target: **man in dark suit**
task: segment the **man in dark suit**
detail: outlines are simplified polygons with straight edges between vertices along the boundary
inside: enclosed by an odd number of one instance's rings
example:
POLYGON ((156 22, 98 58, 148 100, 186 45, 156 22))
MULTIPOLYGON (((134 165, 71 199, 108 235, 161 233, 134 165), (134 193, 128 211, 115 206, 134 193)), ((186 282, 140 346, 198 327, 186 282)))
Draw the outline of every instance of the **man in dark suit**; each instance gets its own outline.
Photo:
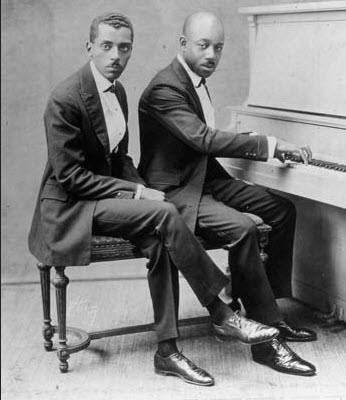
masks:
POLYGON ((234 243, 233 261, 237 268, 232 273, 233 288, 240 297, 249 317, 269 325, 276 326, 280 331, 280 337, 265 344, 252 345, 253 360, 282 372, 301 375, 314 375, 315 367, 303 360, 289 348, 283 339, 294 341, 311 341, 316 339, 316 333, 307 329, 293 327, 284 321, 274 297, 290 297, 291 293, 292 254, 296 214, 293 203, 258 187, 232 178, 219 164, 215 157, 231 157, 265 161, 270 157, 276 157, 283 161, 286 153, 299 156, 308 164, 312 151, 307 147, 301 148, 276 138, 253 134, 241 134, 215 129, 214 111, 205 81, 215 70, 221 57, 224 41, 223 23, 212 13, 200 12, 187 17, 180 40, 180 52, 170 65, 156 75, 143 93, 139 106, 141 153, 139 171, 150 187, 164 191, 167 199, 175 205, 186 223, 192 231, 209 239, 225 243, 234 243), (256 225, 245 213, 256 214, 273 228, 268 249, 269 259, 267 275, 261 262, 256 225))
POLYGON ((124 15, 108 13, 94 19, 90 29, 90 41, 86 44, 91 61, 55 88, 49 99, 44 117, 48 152, 48 159, 39 192, 29 238, 29 247, 32 253, 40 262, 50 265, 86 265, 90 263, 91 234, 125 237, 132 241, 148 259, 148 280, 153 305, 155 325, 159 344, 154 359, 155 371, 164 375, 176 375, 188 382, 200 385, 214 385, 214 379, 204 370, 196 366, 176 349, 176 340, 178 333, 178 269, 183 274, 203 306, 207 308, 217 329, 221 329, 224 335, 233 337, 247 343, 255 343, 269 341, 278 334, 277 329, 249 320, 232 312, 218 295, 230 281, 211 260, 172 204, 166 202, 164 192, 146 187, 128 154, 127 103, 124 87, 117 80, 126 66, 132 52, 133 36, 132 24, 124 15))

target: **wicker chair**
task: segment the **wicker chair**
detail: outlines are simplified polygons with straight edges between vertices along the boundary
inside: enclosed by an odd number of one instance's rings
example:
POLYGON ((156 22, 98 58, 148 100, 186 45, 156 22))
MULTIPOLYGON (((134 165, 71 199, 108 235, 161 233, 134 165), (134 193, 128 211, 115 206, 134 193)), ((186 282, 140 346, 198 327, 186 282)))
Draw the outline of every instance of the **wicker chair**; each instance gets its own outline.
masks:
MULTIPOLYGON (((66 322, 66 290, 69 280, 65 273, 66 266, 54 266, 56 272, 56 276, 53 282, 56 293, 57 315, 57 325, 51 325, 50 302, 50 271, 53 266, 39 263, 37 265, 40 272, 40 276, 43 310, 43 327, 42 331, 44 340, 44 347, 47 352, 53 350, 53 344, 52 339, 55 333, 58 333, 59 341, 57 352, 59 360, 59 370, 64 373, 68 371, 68 360, 70 355, 84 349, 89 346, 91 340, 114 336, 150 331, 155 329, 153 323, 133 326, 119 327, 107 330, 91 332, 88 333, 77 328, 67 327, 66 322), (67 333, 77 337, 78 343, 74 345, 67 345, 67 333)), ((105 261, 114 261, 138 258, 143 257, 140 251, 127 240, 121 238, 117 238, 100 236, 93 236, 92 240, 91 261, 93 263, 105 261)), ((260 235, 261 258, 265 262, 267 257, 264 251, 265 247, 268 242, 268 235, 272 228, 265 224, 257 217, 256 221, 260 235)), ((209 317, 197 317, 178 321, 180 326, 185 326, 205 323, 209 321, 209 317)), ((231 243, 225 246, 221 246, 217 244, 207 243, 199 238, 206 250, 209 250, 222 248, 229 252, 229 259, 231 259, 232 245, 231 243)))

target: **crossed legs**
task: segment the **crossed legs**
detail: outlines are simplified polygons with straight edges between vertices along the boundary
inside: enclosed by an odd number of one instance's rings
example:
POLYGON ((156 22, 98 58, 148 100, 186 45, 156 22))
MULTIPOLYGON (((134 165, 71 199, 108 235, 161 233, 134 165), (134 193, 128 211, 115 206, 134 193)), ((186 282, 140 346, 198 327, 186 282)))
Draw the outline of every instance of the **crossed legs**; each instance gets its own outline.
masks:
POLYGON ((159 348, 154 358, 155 371, 165 375, 176 375, 188 382, 200 385, 214 385, 214 379, 205 371, 199 368, 177 351, 175 340, 178 335, 178 316, 179 292, 178 269, 188 282, 201 304, 207 308, 214 324, 214 328, 226 336, 231 336, 248 343, 266 342, 279 333, 276 329, 262 325, 253 321, 247 321, 241 316, 235 315, 230 308, 217 297, 220 292, 230 281, 213 262, 194 235, 185 224, 174 205, 164 202, 140 200, 105 199, 97 202, 94 213, 93 230, 95 234, 125 237, 139 247, 143 253, 149 260, 147 265, 149 286, 152 299, 156 331, 159 343, 159 348))
POLYGON ((98 202, 95 209, 93 229, 96 234, 125 237, 133 242, 149 260, 147 265, 149 286, 153 304, 156 331, 159 341, 178 337, 177 320, 179 297, 178 269, 183 274, 202 305, 206 306, 214 300, 229 280, 212 261, 199 242, 185 224, 174 206, 170 203, 157 201, 105 199, 98 202))

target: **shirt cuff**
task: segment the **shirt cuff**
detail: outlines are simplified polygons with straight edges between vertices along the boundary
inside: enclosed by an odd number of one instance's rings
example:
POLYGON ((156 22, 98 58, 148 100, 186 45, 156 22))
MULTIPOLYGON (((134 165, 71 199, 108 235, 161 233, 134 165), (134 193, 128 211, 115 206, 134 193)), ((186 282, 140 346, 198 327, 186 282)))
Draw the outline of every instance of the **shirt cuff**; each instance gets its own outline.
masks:
POLYGON ((138 184, 137 187, 136 193, 134 197, 134 199, 138 199, 137 200, 141 198, 141 196, 143 189, 145 186, 141 184, 138 184))
POLYGON ((275 150, 277 143, 277 139, 275 137, 271 136, 267 136, 268 146, 268 158, 273 158, 274 156, 275 150))

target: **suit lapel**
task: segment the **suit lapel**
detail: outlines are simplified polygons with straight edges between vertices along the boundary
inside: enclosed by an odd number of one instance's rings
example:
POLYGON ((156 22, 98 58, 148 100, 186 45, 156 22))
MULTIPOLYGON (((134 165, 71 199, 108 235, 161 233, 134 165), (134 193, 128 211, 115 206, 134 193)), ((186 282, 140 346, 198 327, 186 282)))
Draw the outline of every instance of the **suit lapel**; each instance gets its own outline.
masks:
POLYGON ((126 123, 127 125, 128 121, 128 112, 126 96, 124 89, 121 84, 117 81, 115 83, 115 94, 122 110, 126 123))
POLYGON ((115 84, 115 94, 119 103, 125 119, 126 124, 126 128, 125 133, 118 145, 118 153, 121 154, 127 154, 128 142, 128 125, 127 127, 128 119, 128 111, 126 95, 125 91, 123 87, 120 83, 121 82, 116 81, 115 84))
POLYGON ((80 94, 89 115, 95 133, 103 147, 107 156, 110 152, 110 148, 109 139, 107 132, 106 124, 104 116, 102 109, 102 105, 93 76, 91 70, 89 63, 81 69, 81 90, 80 94))
POLYGON ((175 58, 172 63, 171 65, 176 74, 181 82, 185 85, 190 96, 192 100, 192 102, 197 112, 198 117, 203 121, 206 122, 205 119, 203 110, 202 105, 193 84, 189 76, 177 58, 175 58))

